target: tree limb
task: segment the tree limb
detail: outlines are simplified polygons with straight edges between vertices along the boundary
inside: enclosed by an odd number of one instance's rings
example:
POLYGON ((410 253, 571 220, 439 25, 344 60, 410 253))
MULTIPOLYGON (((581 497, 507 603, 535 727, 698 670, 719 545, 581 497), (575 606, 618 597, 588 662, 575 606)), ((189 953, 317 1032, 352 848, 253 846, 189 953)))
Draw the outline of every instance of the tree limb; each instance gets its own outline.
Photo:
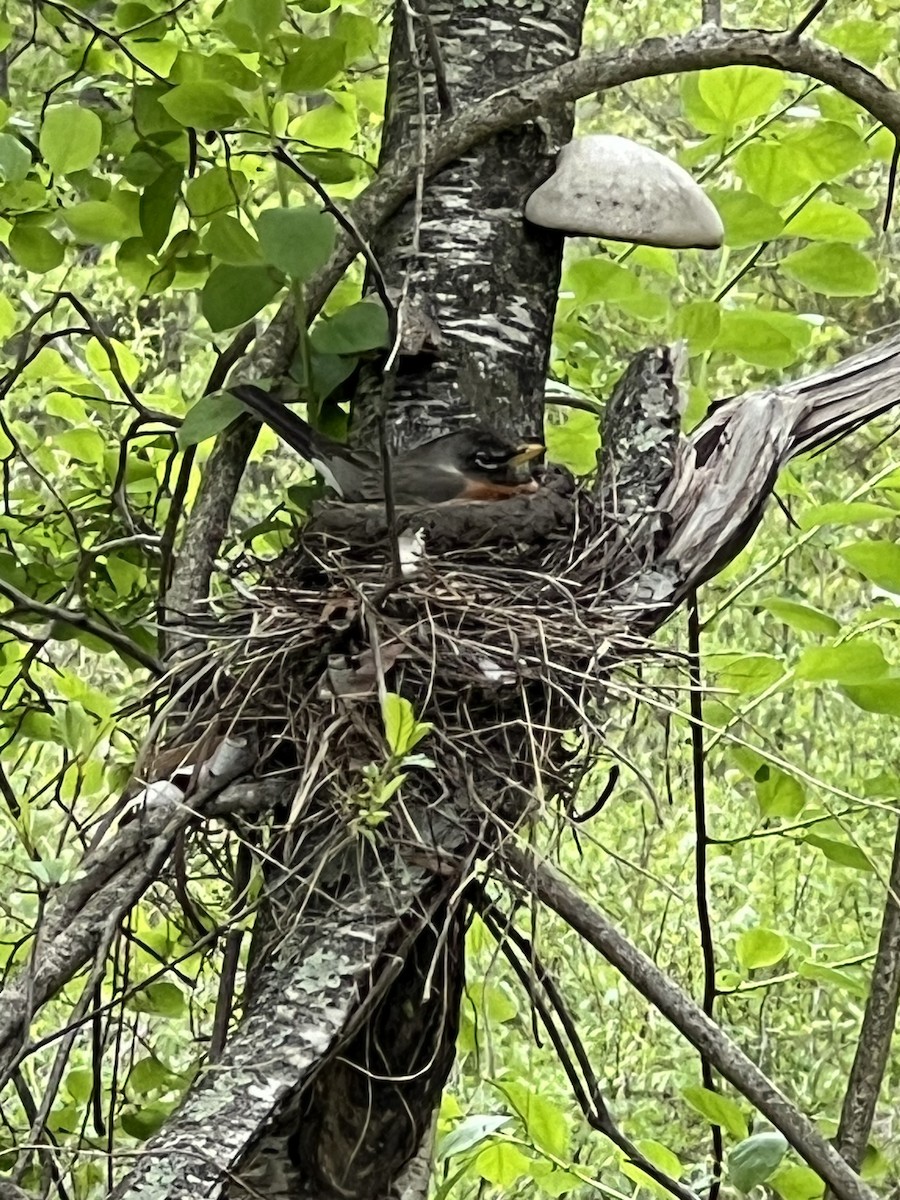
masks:
MULTIPOLYGON (((754 65, 806 75, 829 85, 855 101, 900 137, 900 95, 867 69, 823 45, 786 34, 759 30, 733 31, 707 25, 691 33, 664 38, 650 38, 634 46, 584 56, 474 104, 433 130, 423 170, 430 177, 486 138, 538 118, 561 105, 591 94, 649 77, 734 65, 754 65)), ((183 541, 194 548, 187 586, 172 591, 179 607, 188 608, 187 600, 203 596, 202 583, 209 580, 218 544, 213 545, 217 530, 225 528, 220 513, 232 505, 246 457, 246 429, 239 427, 220 435, 217 451, 223 461, 233 465, 228 477, 209 482, 213 472, 208 469, 183 541)), ((405 146, 383 164, 376 179, 350 207, 350 216, 360 236, 368 241, 414 192, 419 166, 414 146, 405 146)), ((240 378, 283 377, 297 347, 298 331, 293 302, 289 297, 251 349, 241 369, 240 378)), ((341 230, 331 259, 309 284, 306 295, 308 317, 316 315, 357 252, 357 240, 341 230)))
POLYGON ((0 580, 0 594, 10 600, 15 610, 31 612, 54 622, 62 622, 102 640, 121 654, 131 658, 147 669, 156 677, 162 676, 164 669, 162 663, 153 655, 146 651, 120 630, 96 622, 84 611, 70 609, 38 601, 6 581, 0 580))
POLYGON ((533 854, 508 845, 502 851, 503 858, 524 887, 563 919, 619 971, 641 995, 650 1001, 706 1059, 769 1119, 807 1163, 825 1180, 839 1200, 877 1200, 875 1195, 831 1145, 723 1031, 700 1008, 638 948, 628 941, 608 920, 604 914, 581 898, 547 863, 541 861, 533 854))
POLYGON ((863 1161, 889 1056, 900 996, 900 825, 898 823, 879 943, 868 998, 842 1110, 837 1137, 837 1147, 846 1160, 858 1169, 863 1161))

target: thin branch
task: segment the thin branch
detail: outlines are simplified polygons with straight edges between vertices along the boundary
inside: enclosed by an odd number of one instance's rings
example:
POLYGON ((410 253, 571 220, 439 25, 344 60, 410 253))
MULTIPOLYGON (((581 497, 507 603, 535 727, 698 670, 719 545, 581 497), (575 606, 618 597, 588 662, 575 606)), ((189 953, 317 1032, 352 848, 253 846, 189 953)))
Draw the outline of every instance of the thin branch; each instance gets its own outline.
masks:
MULTIPOLYGON (((696 845, 695 862, 695 888, 704 976, 702 1007, 705 1014, 712 1020, 716 996, 715 952, 709 908, 707 878, 707 864, 709 841, 706 810, 704 733, 702 703, 702 682, 700 662, 700 646, 701 630, 696 589, 688 595, 688 638, 689 664, 692 761, 696 845)), ((717 1200, 721 1186, 723 1143, 721 1127, 713 1123, 711 1130, 713 1153, 713 1180, 708 1200, 717 1200)), ((711 1063, 706 1056, 701 1056, 701 1076, 704 1087, 711 1091, 717 1090, 711 1063)))
POLYGON ((524 887, 559 915, 614 966, 651 1003, 782 1133, 802 1158, 824 1179, 840 1200, 876 1200, 876 1196, 813 1125, 734 1043, 672 980, 610 923, 604 914, 581 898, 553 869, 530 852, 508 845, 501 854, 524 887))
POLYGON ((411 6, 415 15, 422 23, 425 39, 435 78, 435 87, 442 116, 446 118, 452 115, 454 108, 440 46, 428 5, 428 0, 411 0, 411 6))
POLYGON ((82 611, 69 609, 36 600, 4 580, 0 580, 0 593, 13 603, 15 611, 31 612, 52 621, 64 622, 102 640, 122 654, 133 659, 159 678, 164 672, 163 665, 157 658, 146 651, 118 629, 99 624, 82 611))
POLYGON ((898 823, 878 949, 873 969, 870 990, 843 1105, 836 1145, 841 1154, 854 1168, 859 1168, 865 1154, 878 1100, 888 1061, 900 997, 900 823, 898 823))
POLYGON ((545 1027, 572 1086, 585 1118, 592 1127, 610 1140, 631 1162, 679 1200, 699 1200, 697 1194, 668 1175, 652 1163, 615 1123, 602 1094, 574 1020, 566 1007, 554 981, 541 962, 532 945, 514 926, 511 918, 501 913, 479 887, 475 892, 478 912, 528 994, 545 1027), (553 1018, 554 1012, 564 1030, 584 1077, 582 1082, 571 1060, 568 1049, 553 1018))
POLYGON ((798 24, 787 36, 787 42, 796 42, 811 25, 827 5, 828 0, 815 0, 815 2, 798 24))
POLYGON ((712 24, 720 27, 722 24, 722 11, 721 0, 702 0, 701 19, 703 24, 712 24))

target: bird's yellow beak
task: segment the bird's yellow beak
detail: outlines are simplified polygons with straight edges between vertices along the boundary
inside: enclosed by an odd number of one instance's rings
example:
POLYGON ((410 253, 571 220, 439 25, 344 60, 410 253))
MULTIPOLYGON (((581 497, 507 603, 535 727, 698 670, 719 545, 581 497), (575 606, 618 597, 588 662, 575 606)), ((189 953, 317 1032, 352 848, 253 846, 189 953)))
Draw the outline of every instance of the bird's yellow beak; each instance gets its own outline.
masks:
POLYGON ((522 465, 538 457, 544 453, 546 448, 543 444, 537 443, 529 443, 517 447, 516 453, 509 461, 509 465, 514 466, 522 465))

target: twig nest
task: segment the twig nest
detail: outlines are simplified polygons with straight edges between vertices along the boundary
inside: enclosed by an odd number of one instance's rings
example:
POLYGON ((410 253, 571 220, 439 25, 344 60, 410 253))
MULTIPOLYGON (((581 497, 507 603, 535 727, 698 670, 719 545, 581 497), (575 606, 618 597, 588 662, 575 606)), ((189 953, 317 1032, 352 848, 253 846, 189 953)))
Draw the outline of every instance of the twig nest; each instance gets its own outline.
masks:
POLYGON ((524 216, 534 224, 571 233, 671 248, 716 248, 722 244, 724 229, 716 208, 688 173, 677 164, 656 151, 617 135, 590 135, 570 141, 559 153, 555 173, 528 198, 524 216))

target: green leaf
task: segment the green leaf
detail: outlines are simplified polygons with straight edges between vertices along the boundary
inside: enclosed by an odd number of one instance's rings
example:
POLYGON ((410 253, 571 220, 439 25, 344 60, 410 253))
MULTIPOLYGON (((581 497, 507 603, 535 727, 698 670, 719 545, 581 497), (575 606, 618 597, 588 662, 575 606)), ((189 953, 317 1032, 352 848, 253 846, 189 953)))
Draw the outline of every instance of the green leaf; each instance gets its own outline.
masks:
POLYGON ((838 548, 838 553, 852 567, 885 591, 900 593, 900 547, 894 541, 874 540, 861 541, 838 548))
POLYGON ((812 325, 793 314, 779 312, 724 310, 721 314, 720 328, 714 347, 722 353, 736 356, 754 365, 781 368, 792 365, 800 359, 801 353, 811 339, 812 325))
POLYGON ((806 794, 803 785, 793 776, 770 764, 763 764, 754 775, 756 798, 761 817, 765 819, 779 818, 792 819, 796 818, 802 810, 806 801, 806 794))
POLYGON ((172 118, 183 126, 200 130, 212 130, 227 126, 246 114, 243 102, 228 88, 220 84, 211 82, 189 82, 177 85, 159 99, 159 103, 172 118))
POLYGON ((831 987, 836 987, 861 999, 865 1000, 868 995, 868 988, 865 983, 851 975, 848 970, 833 967, 810 960, 805 960, 798 965, 797 972, 801 978, 808 979, 823 983, 831 987))
MULTIPOLYGON (((358 361, 355 357, 336 355, 321 355, 314 351, 310 354, 309 365, 310 385, 316 399, 320 402, 328 398, 340 384, 350 377, 356 368, 358 361)), ((316 426, 323 432, 339 441, 346 440, 346 414, 335 405, 320 409, 320 418, 316 426), (339 422, 341 427, 336 429, 326 427, 326 423, 322 419, 326 414, 330 417, 339 422)))
POLYGON ((808 186, 806 178, 793 167, 791 153, 779 143, 754 141, 743 147, 735 157, 734 164, 736 172, 752 191, 773 205, 779 205, 807 190, 808 186))
POLYGON ((509 1190, 519 1178, 532 1175, 532 1161, 528 1158, 514 1145, 502 1142, 495 1142, 482 1151, 475 1160, 471 1168, 474 1173, 499 1188, 509 1190))
POLYGON ((813 240, 854 243, 865 241, 873 236, 872 227, 863 216, 849 208, 827 200, 813 200, 788 221, 783 230, 784 237, 801 237, 813 240))
POLYGON ((226 264, 239 266, 258 265, 263 262, 263 255, 259 243, 244 227, 237 218, 228 214, 220 213, 211 218, 202 238, 202 248, 205 253, 210 254, 226 264))
POLYGON ((88 1068, 73 1068, 66 1073, 64 1087, 72 1098, 82 1104, 88 1100, 93 1090, 93 1072, 88 1068))
MULTIPOLYGON (((639 1139, 636 1143, 637 1148, 651 1163, 671 1177, 677 1179, 683 1174, 683 1166, 676 1154, 662 1144, 652 1139, 639 1139)), ((624 1175, 639 1185, 639 1189, 648 1191, 663 1200, 672 1194, 627 1157, 621 1150, 619 1168, 624 1175)))
POLYGON ((33 273, 44 273, 60 265, 64 257, 64 247, 47 229, 38 225, 17 223, 10 232, 8 244, 11 255, 20 266, 33 273))
POLYGON ((294 208, 274 208, 263 211, 254 223, 262 251, 267 260, 281 271, 299 281, 306 281, 327 262, 333 250, 336 230, 333 218, 313 205, 294 208))
POLYGON ((784 89, 784 76, 779 72, 752 66, 736 66, 703 71, 698 75, 698 92, 711 117, 701 128, 704 132, 730 135, 737 128, 760 116, 767 114, 784 89))
POLYGON ((290 124, 289 131, 291 136, 315 146, 350 149, 353 145, 357 129, 357 123, 353 116, 337 103, 327 103, 313 109, 290 124))
POLYGON ((31 170, 32 163, 31 154, 18 138, 8 133, 0 133, 0 183, 17 183, 25 179, 31 170))
POLYGON ((737 940, 736 951, 738 961, 745 972, 774 965, 784 958, 788 950, 788 941, 782 935, 772 930, 763 928, 755 928, 742 933, 737 940))
POLYGON ((134 1011, 168 1017, 181 1017, 186 1009, 184 994, 176 984, 167 980, 160 980, 147 984, 127 1000, 127 1006, 134 1011))
POLYGON ((796 1164, 783 1164, 769 1180, 769 1186, 773 1188, 783 1200, 820 1200, 825 1190, 825 1184, 812 1169, 804 1165, 796 1164))
POLYGON ((284 11, 282 0, 229 0, 226 9, 226 19, 235 24, 244 26, 252 32, 257 46, 265 48, 268 40, 277 29, 283 19, 284 11))
POLYGON ((799 525, 804 530, 824 525, 860 525, 878 521, 898 519, 900 511, 891 507, 871 502, 856 501, 858 502, 832 502, 813 507, 801 514, 799 525))
POLYGON ((392 756, 396 758, 401 758, 429 733, 433 727, 430 723, 417 721, 411 702, 396 693, 387 692, 382 700, 382 716, 385 732, 385 738, 392 756))
POLYGON ((563 424, 547 424, 545 428, 545 438, 548 460, 566 466, 577 475, 586 475, 595 470, 597 465, 596 455, 600 445, 600 436, 597 416, 581 410, 572 410, 563 424))
POLYGON ((169 1102, 159 1101, 135 1111, 123 1113, 121 1117, 121 1125, 124 1132, 139 1141, 145 1141, 157 1133, 169 1116, 178 1101, 174 1100, 169 1102))
POLYGON ((834 46, 847 56, 866 66, 873 66, 887 53, 895 41, 895 32, 889 20, 878 21, 858 18, 843 21, 825 29, 821 35, 822 40, 834 46))
POLYGON ((39 145, 42 157, 54 174, 64 175, 90 167, 99 154, 102 135, 102 122, 95 112, 76 104, 63 104, 49 107, 45 112, 40 134, 39 145))
POLYGON ((559 1158, 567 1153, 569 1141, 569 1124, 564 1114, 548 1100, 523 1083, 508 1082, 503 1084, 501 1089, 522 1120, 529 1138, 535 1146, 559 1158))
POLYGON ((840 623, 828 614, 808 605, 789 599, 772 596, 760 600, 760 606, 795 631, 835 636, 840 630, 840 623))
POLYGON ((739 1105, 732 1098, 698 1085, 692 1085, 682 1089, 681 1096, 712 1125, 716 1125, 724 1129, 735 1139, 745 1139, 748 1133, 746 1121, 739 1105))
POLYGON ((704 663, 715 676, 717 687, 736 691, 744 695, 752 695, 763 691, 784 675, 784 666, 780 660, 770 655, 730 653, 709 654, 704 663))
POLYGON ((880 288, 879 270, 873 260, 858 250, 842 243, 822 243, 809 245, 791 253, 781 260, 780 267, 782 271, 797 282, 813 291, 830 296, 866 296, 875 294, 880 288))
POLYGON ((483 1142, 512 1121, 507 1115, 483 1114, 467 1116, 439 1141, 436 1152, 437 1161, 443 1161, 464 1153, 483 1142))
POLYGON ((782 232, 785 223, 777 208, 750 191, 711 189, 708 195, 718 210, 724 225, 724 243, 729 246, 739 248, 771 240, 782 232))
POLYGON ((66 452, 70 457, 82 462, 90 464, 98 464, 102 462, 106 447, 104 439, 94 427, 86 427, 77 429, 66 430, 55 433, 53 438, 54 444, 66 452))
POLYGON ((324 36, 318 38, 302 37, 298 47, 287 59, 282 75, 282 89, 287 92, 304 93, 320 91, 343 69, 346 49, 344 41, 338 37, 324 36))
POLYGON ((180 1077, 172 1072, 154 1056, 145 1056, 137 1061, 129 1071, 126 1083, 127 1088, 132 1095, 146 1095, 154 1091, 171 1090, 173 1086, 181 1083, 180 1077))
POLYGON ((123 279, 142 293, 147 287, 151 278, 157 270, 157 265, 146 242, 141 238, 131 238, 123 242, 116 254, 116 267, 123 279))
POLYGON ((465 1000, 475 1011, 479 1019, 483 1020, 491 1028, 514 1020, 519 1011, 518 1005, 504 986, 474 979, 465 989, 465 1000))
POLYGON ((855 870, 866 872, 871 872, 875 869, 868 857, 859 847, 854 844, 824 837, 814 833, 807 833, 802 840, 814 847, 820 849, 828 860, 855 870))
POLYGON ((180 164, 173 163, 161 172, 155 181, 147 186, 142 192, 139 209, 141 230, 144 240, 151 251, 158 251, 167 238, 171 223, 180 195, 180 189, 184 171, 180 164))
POLYGON ((220 167, 214 167, 204 172, 189 182, 185 191, 185 199, 192 216, 197 223, 205 223, 215 214, 235 207, 238 199, 246 189, 246 178, 243 173, 220 167))
POLYGON ((301 164, 321 181, 325 183, 344 183, 354 179, 366 168, 359 158, 340 150, 330 150, 324 149, 318 152, 305 153, 298 156, 301 164))
POLYGON ((201 297, 201 311, 213 331, 219 331, 236 326, 250 319, 275 297, 282 288, 282 282, 270 267, 244 267, 221 265, 213 269, 203 289, 201 297))
POLYGON ((331 32, 345 43, 347 65, 367 60, 374 65, 379 47, 379 26, 368 17, 352 12, 339 10, 332 24, 331 32))
POLYGON ((356 354, 386 346, 388 335, 388 319, 382 304, 376 301, 364 300, 343 309, 333 317, 325 318, 317 323, 310 336, 310 342, 317 354, 336 354, 341 355, 356 354))
POLYGON ((828 680, 848 684, 867 682, 887 673, 889 668, 880 645, 861 638, 831 646, 809 647, 803 652, 796 666, 795 673, 797 679, 815 682, 828 680))
POLYGON ((691 357, 706 353, 714 345, 719 333, 721 322, 721 307, 711 300, 695 300, 685 304, 676 311, 673 323, 673 337, 685 339, 688 344, 688 352, 691 357))
POLYGON ((804 176, 810 184, 815 184, 831 181, 845 174, 860 164, 871 160, 871 150, 857 131, 844 123, 829 121, 817 121, 809 128, 791 133, 783 140, 785 149, 791 157, 791 168, 804 176))
POLYGON ((245 407, 235 398, 227 393, 214 393, 202 397, 189 409, 178 431, 178 444, 181 449, 197 444, 220 433, 238 417, 246 412, 245 407))
POLYGON ((665 315, 668 309, 667 303, 663 297, 646 289, 636 273, 606 258, 594 257, 578 260, 570 264, 564 275, 562 288, 573 292, 576 305, 615 303, 633 315, 652 320, 665 315))
POLYGON ((128 228, 128 218, 113 202, 89 200, 61 211, 62 218, 69 230, 79 242, 101 245, 120 240, 126 235, 128 228))
POLYGON ((868 712, 896 716, 900 716, 900 678, 891 677, 865 684, 849 685, 842 686, 841 690, 856 706, 868 712))
POLYGON ((783 1159, 788 1147, 787 1140, 778 1132, 765 1132, 752 1135, 737 1145, 729 1154, 727 1167, 729 1180, 738 1190, 747 1193, 767 1180, 783 1159))

